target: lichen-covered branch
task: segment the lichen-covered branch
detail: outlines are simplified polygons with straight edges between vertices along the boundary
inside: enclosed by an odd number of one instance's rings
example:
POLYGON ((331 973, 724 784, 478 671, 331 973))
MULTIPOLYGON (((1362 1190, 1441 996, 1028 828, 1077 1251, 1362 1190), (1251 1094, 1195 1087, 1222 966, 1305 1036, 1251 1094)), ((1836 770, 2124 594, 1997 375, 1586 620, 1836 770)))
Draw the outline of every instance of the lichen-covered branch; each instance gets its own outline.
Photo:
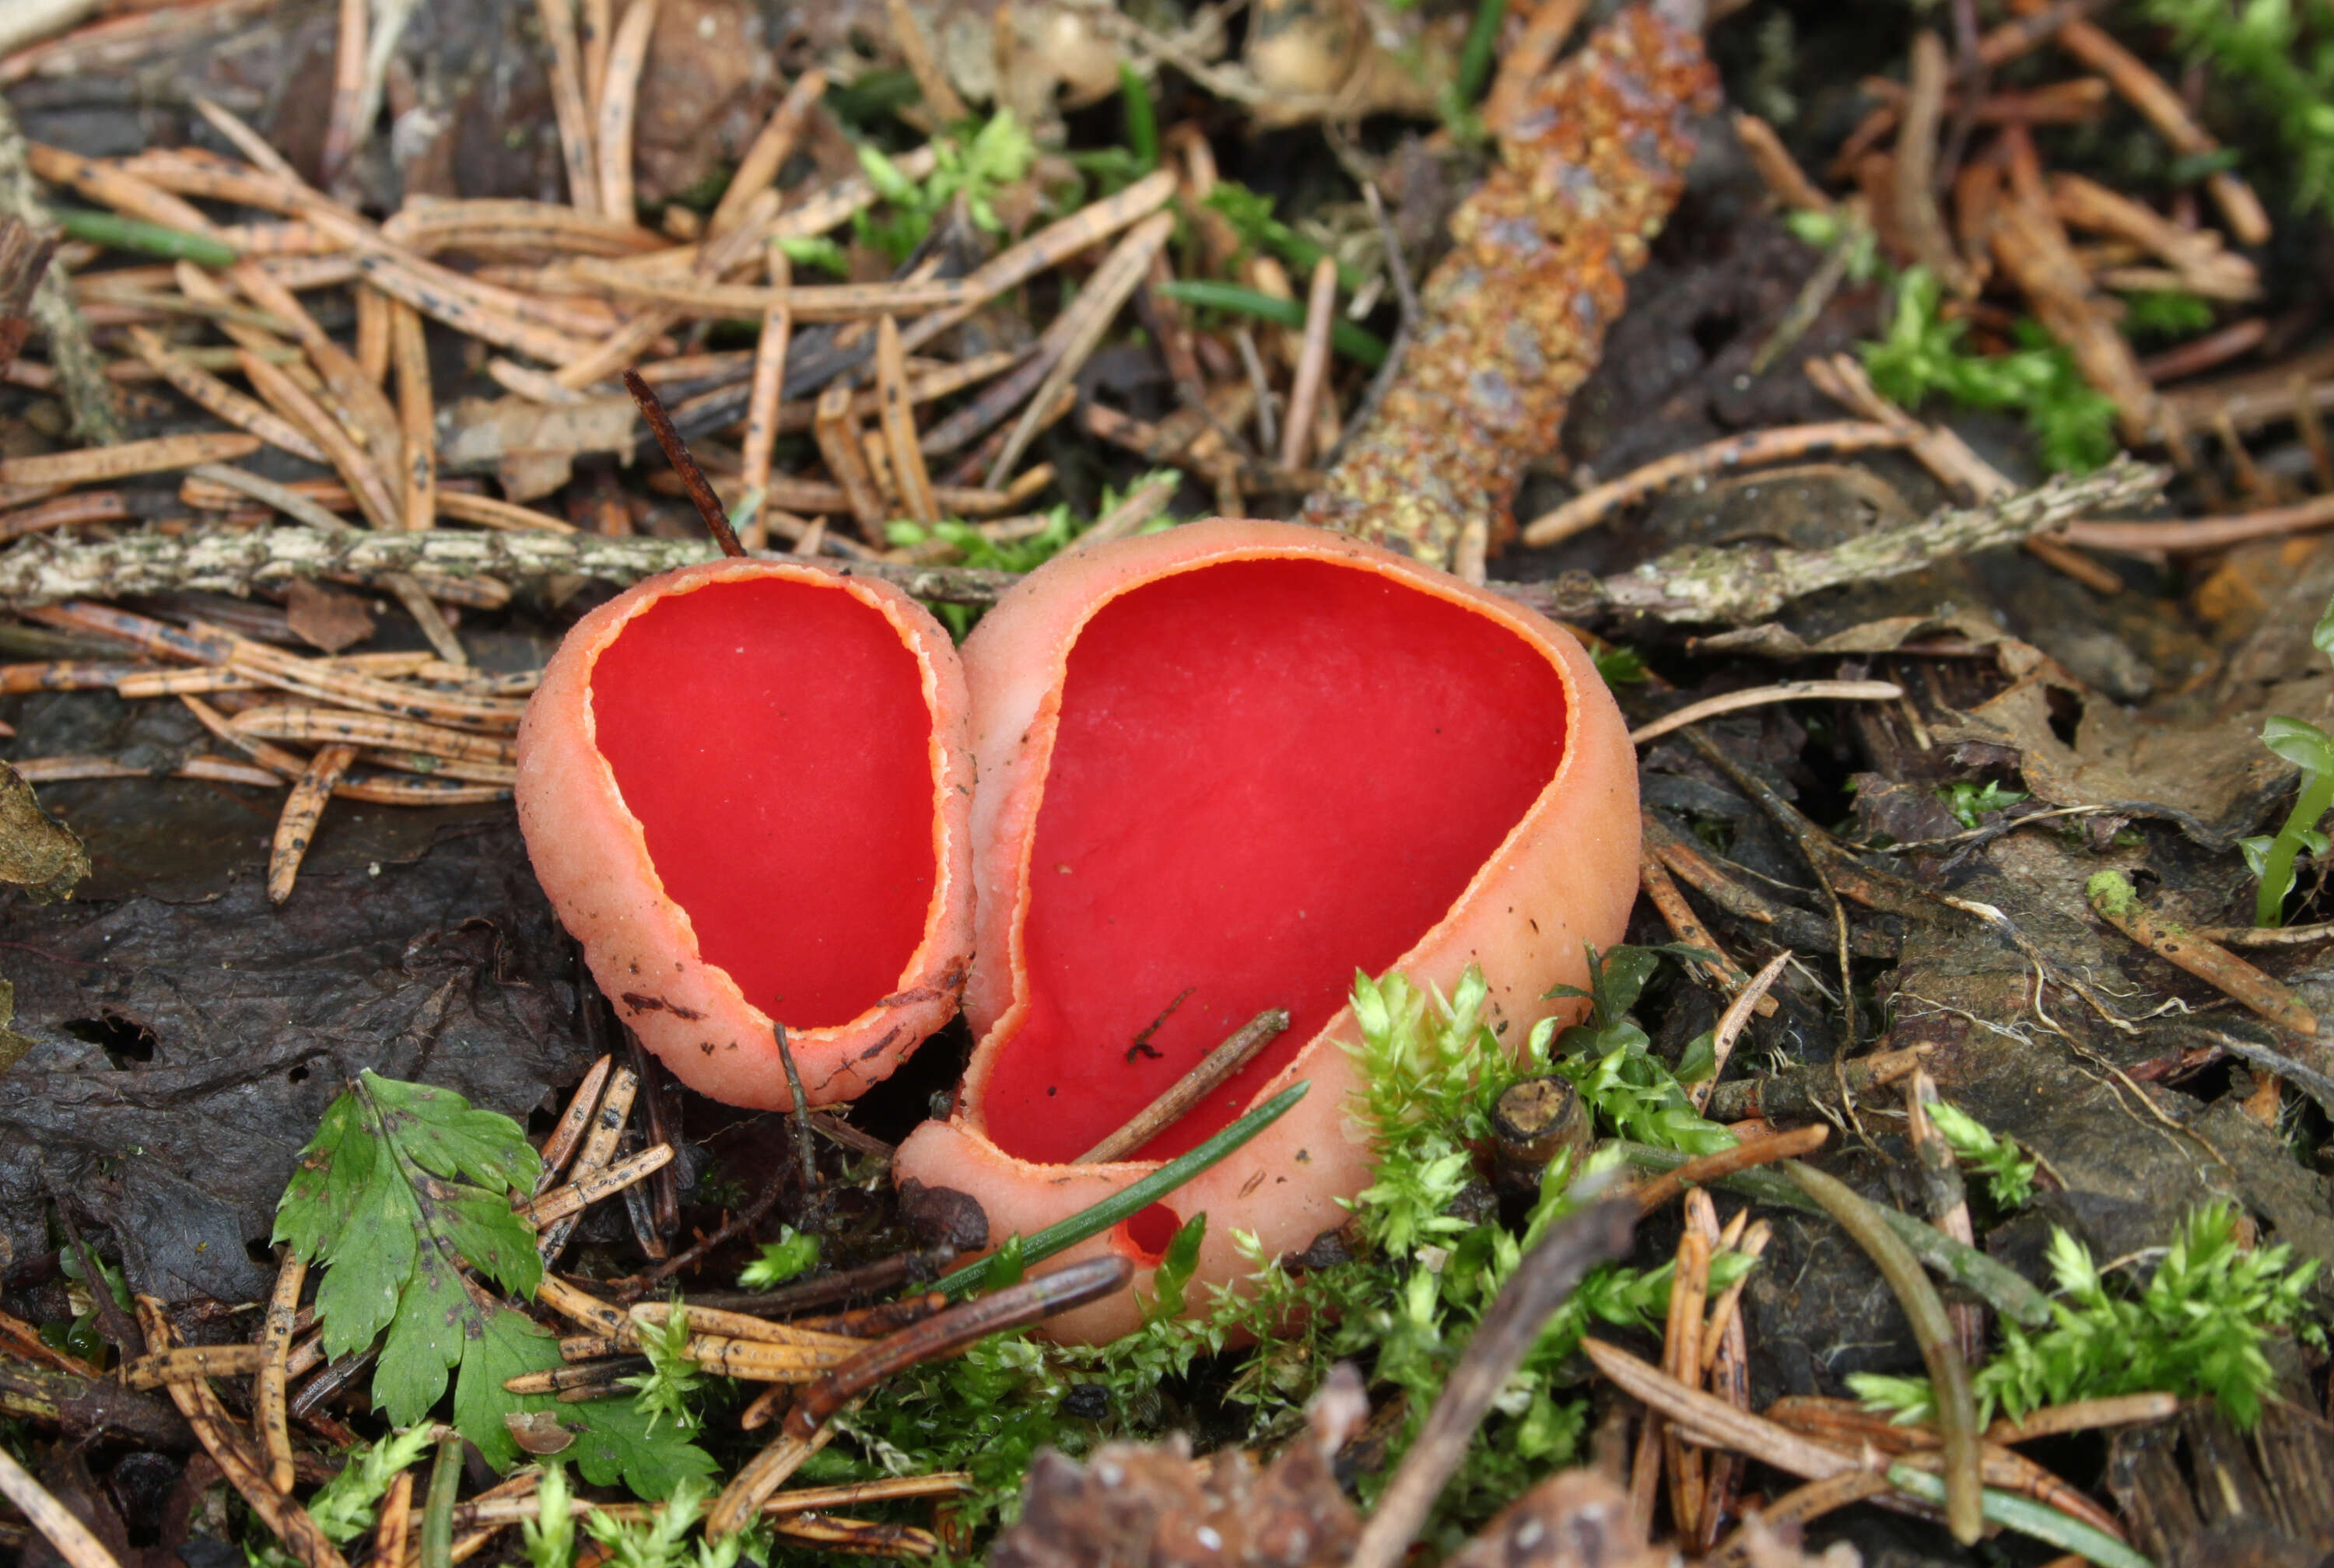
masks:
MULTIPOLYGON (((610 537, 586 534, 433 530, 405 533, 324 533, 304 528, 258 529, 196 528, 174 535, 146 530, 89 544, 45 534, 28 537, 0 555, 0 605, 17 610, 73 598, 104 598, 183 590, 248 593, 256 585, 336 574, 371 580, 415 570, 451 577, 488 576, 515 584, 558 575, 579 575, 624 583, 718 556, 710 541, 610 537)), ((839 573, 881 578, 928 601, 989 604, 1017 578, 1011 573, 885 563, 830 563, 839 573)))
POLYGON ((1643 617, 1667 622, 1746 624, 1774 617, 1787 603, 1827 589, 1905 574, 1948 559, 2023 542, 2094 512, 2127 507, 2155 499, 2168 478, 2168 471, 2125 457, 2086 476, 2061 476, 1975 506, 1943 508, 1906 527, 1877 530, 1820 551, 1764 546, 1688 546, 1602 580, 1577 573, 1552 583, 1543 608, 1567 620, 1643 617))
MULTIPOLYGON (((717 556, 712 543, 569 533, 422 531, 409 533, 321 532, 301 528, 130 533, 93 544, 50 534, 28 536, 0 554, 0 609, 19 610, 60 601, 192 590, 241 593, 294 577, 337 576, 378 581, 396 573, 419 572, 448 577, 485 576, 515 585, 564 574, 626 583, 717 556)), ((1490 588, 1548 614, 1579 622, 1643 616, 1675 623, 1747 622, 1771 616, 1793 600, 1825 589, 1909 572, 1948 558, 2017 543, 2096 509, 2127 506, 2154 497, 2166 471, 2124 459, 2089 476, 2059 479, 1978 507, 1944 509, 1909 527, 1874 533, 1818 553, 1764 547, 1690 548, 1602 580, 1580 573, 1544 583, 1491 583, 1490 588)), ((883 562, 824 563, 831 571, 888 581, 921 600, 979 606, 991 603, 1018 578, 1010 572, 883 562)))

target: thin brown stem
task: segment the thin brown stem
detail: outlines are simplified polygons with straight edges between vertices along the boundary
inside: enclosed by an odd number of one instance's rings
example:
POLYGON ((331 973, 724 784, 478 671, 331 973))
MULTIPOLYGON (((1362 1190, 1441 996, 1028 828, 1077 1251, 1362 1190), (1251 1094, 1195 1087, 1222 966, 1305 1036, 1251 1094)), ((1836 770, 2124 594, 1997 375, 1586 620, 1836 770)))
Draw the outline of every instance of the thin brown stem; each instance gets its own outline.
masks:
POLYGON ((739 557, 747 554, 712 487, 680 435, 658 395, 635 370, 625 370, 622 380, 706 524, 726 556, 739 557))

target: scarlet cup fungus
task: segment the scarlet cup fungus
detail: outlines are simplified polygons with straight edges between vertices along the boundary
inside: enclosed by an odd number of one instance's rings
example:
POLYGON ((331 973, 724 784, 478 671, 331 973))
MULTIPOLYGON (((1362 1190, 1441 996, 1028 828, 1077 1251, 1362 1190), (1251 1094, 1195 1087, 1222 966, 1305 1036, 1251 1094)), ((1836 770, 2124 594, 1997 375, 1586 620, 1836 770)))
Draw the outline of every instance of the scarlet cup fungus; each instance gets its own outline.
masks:
POLYGON ((732 560, 680 570, 640 583, 581 620, 550 663, 519 731, 516 801, 537 878, 619 1014, 684 1083, 728 1103, 776 1109, 791 1105, 772 1024, 783 1022, 811 1104, 849 1100, 882 1077, 956 1011, 970 951, 969 814, 972 783, 962 670, 946 632, 914 601, 890 586, 793 565, 732 560))
MULTIPOLYGON (((1248 1272, 1234 1233, 1254 1232, 1270 1255, 1301 1248, 1345 1217, 1338 1202, 1366 1185, 1368 1151, 1349 1124, 1354 1022, 1344 1002, 1355 972, 1396 969, 1450 989, 1471 963, 1490 981, 1490 1016, 1517 1043, 1538 1018, 1577 1009, 1541 996, 1558 983, 1586 983, 1584 944, 1619 940, 1637 883, 1636 774, 1625 726, 1589 659, 1572 637, 1521 607, 1384 551, 1308 526, 1218 520, 1066 555, 1028 576, 993 610, 963 648, 980 786, 972 810, 978 944, 966 1006, 979 1041, 950 1120, 923 1124, 898 1150, 894 1176, 969 1194, 985 1215, 990 1242, 1035 1232, 1120 1189, 1297 1078, 1313 1085, 1296 1110, 1176 1195, 1067 1255, 1120 1254, 1148 1271, 1186 1216, 1210 1216, 1196 1282, 1226 1284, 1248 1272), (1287 1008, 1294 1024, 1222 1086, 1124 1160, 1073 1163, 1188 1072, 1212 1046, 1268 1008, 1287 1008)), ((1057 1338, 1099 1342, 1135 1326, 1136 1301, 1124 1292, 1046 1325, 1057 1338)))

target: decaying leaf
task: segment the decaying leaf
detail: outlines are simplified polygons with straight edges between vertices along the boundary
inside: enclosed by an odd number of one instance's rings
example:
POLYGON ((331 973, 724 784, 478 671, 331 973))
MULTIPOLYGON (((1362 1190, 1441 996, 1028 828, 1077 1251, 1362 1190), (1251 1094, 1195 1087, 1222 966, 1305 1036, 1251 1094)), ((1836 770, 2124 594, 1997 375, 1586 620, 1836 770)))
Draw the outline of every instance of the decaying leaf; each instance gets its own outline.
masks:
POLYGON ((1243 1450, 1222 1451, 1202 1467, 1192 1462, 1188 1439, 1180 1433, 1156 1445, 1104 1444, 1084 1466, 1051 1449, 1040 1453, 1024 1482, 1022 1516, 999 1535, 990 1554, 990 1568, 1104 1568, 1107 1564, 1165 1563, 1217 1568, 1332 1568, 1345 1562, 1360 1533, 1360 1515, 1337 1484, 1331 1463, 1340 1445, 1365 1422, 1369 1409, 1357 1371, 1341 1364, 1307 1408, 1307 1432, 1260 1470, 1243 1450))
POLYGON ((0 880, 23 886, 34 899, 43 902, 69 895, 73 886, 90 874, 90 860, 76 836, 42 812, 30 784, 11 766, 0 763, 0 880))
POLYGON ((310 645, 333 655, 371 636, 377 627, 362 599, 304 579, 293 579, 286 586, 286 620, 293 633, 310 645))
POLYGON ((511 501, 525 502, 553 492, 568 481, 573 457, 593 451, 629 454, 639 432, 639 411, 628 396, 582 399, 571 404, 545 405, 515 396, 496 399, 465 399, 457 403, 441 425, 440 464, 452 472, 497 471, 511 501))

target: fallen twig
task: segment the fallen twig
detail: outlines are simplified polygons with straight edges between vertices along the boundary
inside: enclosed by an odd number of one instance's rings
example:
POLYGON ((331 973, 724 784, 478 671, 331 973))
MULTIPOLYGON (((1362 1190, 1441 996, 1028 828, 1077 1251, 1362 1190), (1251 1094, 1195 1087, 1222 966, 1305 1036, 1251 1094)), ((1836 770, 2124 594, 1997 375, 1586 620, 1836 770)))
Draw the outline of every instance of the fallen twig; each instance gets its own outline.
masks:
POLYGON ((1634 1204, 1626 1198, 1614 1198, 1586 1208, 1564 1220, 1524 1259, 1479 1324, 1427 1419, 1346 1560, 1349 1568, 1392 1568, 1402 1560, 1493 1401, 1536 1341, 1545 1322, 1596 1264, 1625 1254, 1635 1229, 1634 1204))

